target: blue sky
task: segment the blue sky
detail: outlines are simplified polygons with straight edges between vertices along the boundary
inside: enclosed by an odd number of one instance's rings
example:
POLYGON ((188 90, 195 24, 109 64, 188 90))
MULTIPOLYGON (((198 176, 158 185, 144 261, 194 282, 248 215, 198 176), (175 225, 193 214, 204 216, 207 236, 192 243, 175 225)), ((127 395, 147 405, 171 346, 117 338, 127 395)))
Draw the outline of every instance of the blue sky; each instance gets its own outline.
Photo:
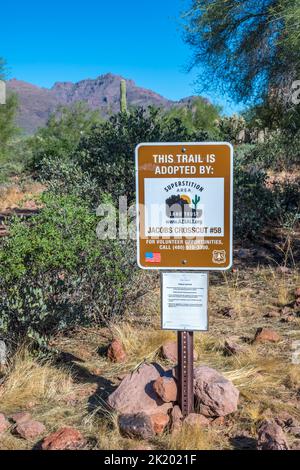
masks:
MULTIPOLYGON (((184 42, 181 14, 188 8, 191 0, 110 0, 92 0, 78 1, 62 0, 42 1, 30 0, 15 1, 1 4, 1 18, 0 39, 0 55, 7 60, 10 71, 10 76, 45 87, 51 87, 55 81, 78 81, 85 78, 94 78, 104 73, 111 72, 132 79, 139 85, 153 90, 171 99, 179 99, 196 93, 195 82, 197 71, 186 73, 185 69, 190 59, 192 51, 184 42)), ((239 107, 231 101, 214 93, 205 94, 214 102, 222 105, 226 113, 235 111, 239 107)))

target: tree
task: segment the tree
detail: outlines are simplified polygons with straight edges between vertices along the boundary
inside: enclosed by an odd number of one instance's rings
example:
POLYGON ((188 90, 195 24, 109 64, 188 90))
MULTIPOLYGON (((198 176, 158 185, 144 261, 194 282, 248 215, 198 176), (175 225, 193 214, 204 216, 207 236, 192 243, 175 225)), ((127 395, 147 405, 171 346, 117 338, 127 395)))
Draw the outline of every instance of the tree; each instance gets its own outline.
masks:
POLYGON ((77 147, 80 139, 90 132, 93 127, 101 122, 101 119, 98 111, 90 110, 84 103, 78 102, 70 107, 66 107, 60 106, 49 118, 45 127, 39 129, 34 137, 29 141, 29 145, 32 149, 33 155, 33 168, 39 169, 42 160, 54 158, 60 160, 68 160, 77 147))
POLYGON ((189 133, 183 123, 178 118, 166 119, 163 112, 150 106, 147 110, 140 108, 134 109, 129 113, 119 113, 114 115, 107 121, 94 128, 90 133, 82 138, 76 151, 76 160, 83 172, 89 175, 93 180, 97 181, 102 190, 112 195, 115 203, 119 196, 126 194, 132 203, 135 193, 135 177, 134 152, 136 145, 141 142, 186 141, 197 139, 189 133))
MULTIPOLYGON (((7 153, 8 149, 8 145, 17 132, 17 128, 15 124, 15 119, 17 111, 18 105, 18 100, 15 94, 10 93, 6 100, 6 104, 0 104, 0 158, 3 158, 7 153)), ((0 80, 4 80, 6 76, 5 65, 4 60, 0 58, 0 80)))
POLYGON ((178 106, 174 107, 166 113, 166 117, 171 119, 178 118, 185 125, 189 132, 195 132, 200 130, 204 130, 212 133, 217 132, 217 122, 220 117, 220 108, 213 105, 207 101, 200 97, 192 99, 182 106, 178 106))
POLYGON ((224 86, 234 99, 245 102, 252 100, 256 101, 274 91, 291 85, 291 81, 295 80, 300 70, 300 63, 299 50, 300 44, 299 19, 300 9, 299 0, 192 0, 192 7, 186 15, 186 40, 192 47, 195 52, 191 66, 202 66, 199 75, 199 82, 206 86, 217 86, 224 90, 224 86))

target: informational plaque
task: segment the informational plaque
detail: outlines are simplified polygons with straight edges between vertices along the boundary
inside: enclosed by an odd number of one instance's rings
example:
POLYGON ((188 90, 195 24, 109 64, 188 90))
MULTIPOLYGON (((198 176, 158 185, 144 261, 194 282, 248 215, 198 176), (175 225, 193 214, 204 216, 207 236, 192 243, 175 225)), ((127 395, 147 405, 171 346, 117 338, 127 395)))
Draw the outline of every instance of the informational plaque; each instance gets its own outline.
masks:
POLYGON ((186 331, 208 331, 208 326, 207 301, 208 295, 208 274, 199 272, 161 272, 162 312, 162 329, 186 331))

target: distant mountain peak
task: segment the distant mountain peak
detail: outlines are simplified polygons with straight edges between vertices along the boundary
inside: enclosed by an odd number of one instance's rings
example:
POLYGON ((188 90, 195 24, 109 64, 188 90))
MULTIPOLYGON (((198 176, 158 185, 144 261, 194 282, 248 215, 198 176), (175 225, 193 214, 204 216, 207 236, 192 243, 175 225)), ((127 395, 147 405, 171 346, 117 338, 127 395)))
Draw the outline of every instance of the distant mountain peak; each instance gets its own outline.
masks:
POLYGON ((110 113, 119 112, 120 82, 122 79, 126 80, 127 86, 127 98, 129 106, 140 106, 147 107, 151 105, 168 109, 177 105, 183 105, 187 102, 191 101, 192 97, 184 98, 179 101, 172 101, 149 89, 138 87, 134 81, 112 73, 106 73, 94 78, 87 78, 74 83, 69 81, 56 81, 51 88, 43 88, 20 80, 14 79, 8 81, 8 89, 14 91, 19 95, 20 103, 20 108, 17 121, 19 126, 27 133, 31 133, 35 132, 37 128, 45 125, 50 115, 60 105, 67 106, 79 101, 86 102, 91 109, 99 109, 103 117, 107 117, 110 113))

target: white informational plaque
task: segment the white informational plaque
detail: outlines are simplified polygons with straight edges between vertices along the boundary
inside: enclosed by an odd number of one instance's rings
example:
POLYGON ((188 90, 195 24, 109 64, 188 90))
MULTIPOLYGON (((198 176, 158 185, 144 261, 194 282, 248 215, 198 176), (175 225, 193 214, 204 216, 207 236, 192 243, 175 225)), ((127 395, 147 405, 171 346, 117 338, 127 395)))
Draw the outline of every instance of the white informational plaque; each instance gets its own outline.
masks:
POLYGON ((188 331, 208 331, 207 299, 208 295, 208 274, 201 272, 162 272, 161 280, 162 304, 162 329, 188 331))

